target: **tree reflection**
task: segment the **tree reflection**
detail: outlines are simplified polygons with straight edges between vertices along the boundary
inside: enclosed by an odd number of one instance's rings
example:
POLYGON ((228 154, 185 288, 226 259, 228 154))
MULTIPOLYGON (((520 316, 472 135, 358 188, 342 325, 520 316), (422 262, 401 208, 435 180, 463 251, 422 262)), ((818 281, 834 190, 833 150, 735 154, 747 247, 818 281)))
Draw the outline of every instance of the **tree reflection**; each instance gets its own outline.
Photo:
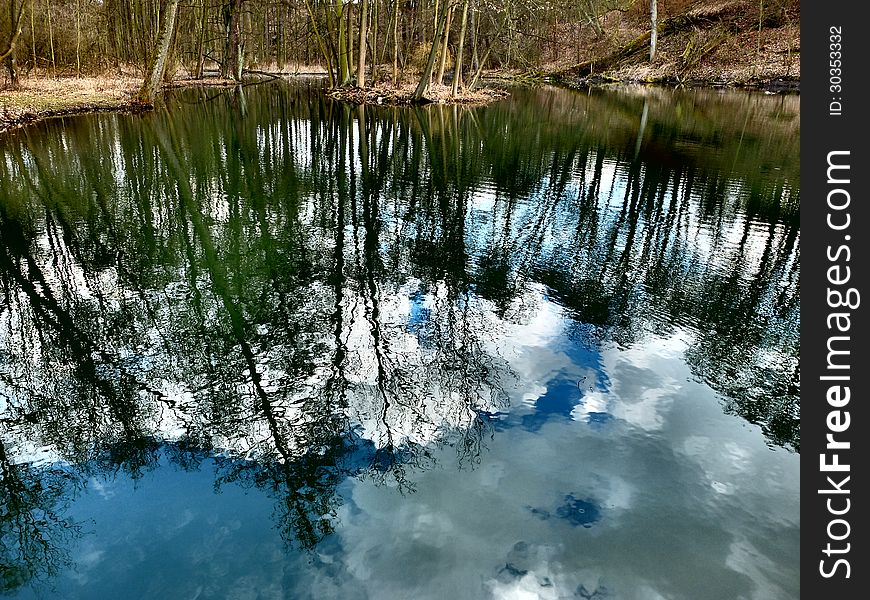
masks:
POLYGON ((63 516, 64 507, 69 500, 73 482, 69 473, 60 468, 40 469, 13 463, 8 456, 5 443, 0 437, 0 496, 4 500, 0 506, 0 592, 9 593, 35 579, 47 578, 57 573, 58 569, 70 561, 64 552, 67 541, 77 533, 77 527, 63 516))
MULTIPOLYGON (((565 328, 626 346, 681 329, 692 333, 686 358, 695 373, 726 397, 726 408, 762 425, 771 443, 799 447, 797 353, 799 242, 794 134, 788 105, 765 136, 750 108, 679 93, 667 98, 600 91, 585 96, 543 90, 478 111, 455 107, 403 109, 336 105, 302 86, 239 89, 204 101, 195 94, 179 95, 170 111, 140 116, 89 118, 35 129, 29 142, 7 141, 0 157, 0 314, 2 419, 16 426, 0 436, 2 444, 19 445, 25 434, 80 470, 123 470, 134 477, 157 464, 161 447, 173 463, 193 470, 216 451, 216 483, 262 487, 275 497, 276 519, 287 542, 311 548, 335 526, 339 483, 349 475, 392 481, 410 491, 409 469, 431 465, 433 444, 452 445, 464 465, 476 464, 492 428, 487 416, 507 407, 513 367, 499 350, 499 330, 529 319, 542 300, 532 292, 539 287, 571 317, 565 328), (781 170, 752 166, 780 160, 781 170)), ((3 445, 4 498, 19 499, 4 512, 3 531, 20 531, 22 540, 49 540, 23 517, 30 510, 55 510, 54 473, 37 476, 9 460, 3 445)), ((58 561, 29 542, 3 555, 22 574, 29 563, 58 561)))

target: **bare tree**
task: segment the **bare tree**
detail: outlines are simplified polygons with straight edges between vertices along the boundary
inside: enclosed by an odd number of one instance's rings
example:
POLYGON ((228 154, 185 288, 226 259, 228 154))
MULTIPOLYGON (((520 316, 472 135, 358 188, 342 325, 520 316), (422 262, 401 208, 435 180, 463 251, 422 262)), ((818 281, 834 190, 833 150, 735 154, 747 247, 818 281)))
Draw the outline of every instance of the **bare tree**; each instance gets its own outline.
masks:
POLYGON ((232 0, 227 8, 225 15, 225 25, 226 29, 225 48, 223 62, 221 65, 221 77, 226 78, 232 77, 236 79, 241 79, 242 55, 243 50, 242 47, 243 42, 241 34, 242 24, 242 4, 243 0, 232 0))
POLYGON ((22 19, 28 0, 22 0, 21 4, 16 7, 14 0, 10 0, 10 22, 11 28, 7 42, 7 48, 0 52, 0 61, 5 60, 10 79, 10 83, 12 87, 18 87, 19 83, 18 80, 16 55, 17 43, 22 31, 22 19))
POLYGON ((451 4, 445 8, 447 15, 447 21, 441 37, 440 48, 440 55, 436 80, 439 86, 443 84, 443 78, 448 57, 448 42, 450 30, 455 4, 451 4))
POLYGON ((359 46, 358 55, 357 78, 357 85, 363 89, 365 86, 365 74, 366 52, 366 40, 368 32, 367 22, 368 18, 368 0, 362 0, 359 18, 360 22, 359 27, 359 46))
POLYGON ((167 0, 162 21, 163 26, 157 42, 157 46, 151 66, 138 96, 139 101, 148 104, 153 104, 162 82, 172 40, 174 34, 176 18, 178 10, 179 0, 167 0))
POLYGON ((443 35, 450 11, 446 10, 442 10, 433 39, 426 66, 423 70, 418 84, 412 96, 412 100, 416 102, 421 101, 429 86, 436 58, 438 56, 439 46, 438 40, 442 39, 443 35))
POLYGON ((464 42, 466 34, 467 24, 467 20, 469 5, 469 0, 464 1, 460 30, 460 37, 454 69, 454 75, 452 85, 452 95, 454 98, 457 94, 461 78, 464 42))

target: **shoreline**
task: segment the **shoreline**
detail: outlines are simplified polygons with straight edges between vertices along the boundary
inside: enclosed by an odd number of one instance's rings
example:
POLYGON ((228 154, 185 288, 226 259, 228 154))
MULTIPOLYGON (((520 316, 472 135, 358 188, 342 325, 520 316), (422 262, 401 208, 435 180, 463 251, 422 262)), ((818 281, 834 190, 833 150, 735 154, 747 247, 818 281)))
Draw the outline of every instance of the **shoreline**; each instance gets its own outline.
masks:
POLYGON ((10 117, 0 114, 0 135, 21 129, 28 126, 53 118, 106 112, 107 113, 119 113, 138 114, 153 109, 153 105, 130 102, 125 103, 84 105, 53 109, 43 109, 36 111, 27 111, 18 116, 10 117))
MULTIPOLYGON (((30 79, 20 90, 0 90, 0 136, 52 118, 102 112, 112 112, 136 114, 153 110, 154 106, 137 102, 134 97, 142 81, 128 77, 30 79)), ((737 81, 698 79, 681 80, 673 77, 635 77, 622 73, 603 74, 576 78, 548 75, 532 78, 519 74, 492 73, 482 76, 484 80, 508 82, 521 85, 550 84, 574 90, 624 85, 640 85, 764 91, 768 93, 800 93, 800 78, 783 76, 760 80, 737 81)), ((434 103, 451 105, 482 106, 509 96, 507 91, 489 87, 484 87, 452 97, 449 86, 431 86, 426 96, 419 103, 411 100, 414 85, 377 84, 363 89, 355 87, 323 90, 327 97, 352 104, 408 106, 434 103)), ((180 79, 165 83, 163 90, 202 87, 231 87, 245 84, 239 81, 208 77, 199 80, 180 79)), ((274 78, 289 77, 285 72, 267 75, 274 78)))
POLYGON ((800 78, 780 77, 771 79, 743 81, 680 79, 673 77, 666 77, 646 79, 612 77, 607 75, 598 75, 578 79, 573 82, 557 78, 551 83, 572 89, 585 89, 591 87, 604 87, 614 85, 644 85, 674 88, 688 88, 721 89, 740 91, 762 91, 775 94, 788 93, 800 94, 800 78))
MULTIPOLYGON (((137 114, 153 110, 154 105, 136 101, 136 95, 141 85, 141 79, 127 76, 77 77, 44 78, 36 77, 24 81, 19 90, 0 89, 0 136, 52 118, 104 112, 137 114)), ((231 87, 242 83, 213 77, 207 77, 200 80, 180 79, 165 83, 162 90, 199 87, 231 87)))

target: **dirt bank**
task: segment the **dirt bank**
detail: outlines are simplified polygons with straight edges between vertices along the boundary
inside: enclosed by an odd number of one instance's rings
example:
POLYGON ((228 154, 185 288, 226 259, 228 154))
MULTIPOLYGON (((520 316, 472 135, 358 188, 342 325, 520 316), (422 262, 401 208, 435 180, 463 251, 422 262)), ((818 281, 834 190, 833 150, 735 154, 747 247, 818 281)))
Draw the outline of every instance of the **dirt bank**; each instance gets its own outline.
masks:
POLYGON ((762 3, 739 0, 709 2, 701 0, 690 4, 674 15, 660 14, 656 57, 649 61, 650 30, 648 13, 637 8, 631 11, 609 13, 605 19, 605 34, 587 33, 581 45, 582 50, 569 64, 565 61, 549 65, 541 72, 569 85, 609 82, 655 83, 765 88, 774 91, 795 91, 799 89, 800 73, 800 4, 793 0, 782 0, 762 3))
MULTIPOLYGON (((135 97, 142 83, 141 78, 128 75, 88 77, 53 77, 46 75, 23 78, 19 89, 0 89, 0 133, 21 127, 51 117, 102 111, 137 112, 148 110, 154 107, 136 102, 135 97)), ((169 83, 165 87, 219 86, 239 85, 235 81, 216 78, 207 78, 202 80, 180 79, 169 83)))

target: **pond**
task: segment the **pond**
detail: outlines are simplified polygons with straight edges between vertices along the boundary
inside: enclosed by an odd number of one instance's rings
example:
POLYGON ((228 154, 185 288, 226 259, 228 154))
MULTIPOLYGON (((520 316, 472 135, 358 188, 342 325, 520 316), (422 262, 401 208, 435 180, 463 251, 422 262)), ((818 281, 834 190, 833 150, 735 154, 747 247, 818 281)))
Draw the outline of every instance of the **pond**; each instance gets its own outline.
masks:
POLYGON ((799 597, 799 97, 698 89, 513 89, 509 99, 484 107, 351 107, 323 98, 318 79, 172 92, 164 109, 143 115, 101 114, 48 121, 0 139, 0 586, 14 598, 242 598, 435 599, 522 598, 773 600, 799 597))

